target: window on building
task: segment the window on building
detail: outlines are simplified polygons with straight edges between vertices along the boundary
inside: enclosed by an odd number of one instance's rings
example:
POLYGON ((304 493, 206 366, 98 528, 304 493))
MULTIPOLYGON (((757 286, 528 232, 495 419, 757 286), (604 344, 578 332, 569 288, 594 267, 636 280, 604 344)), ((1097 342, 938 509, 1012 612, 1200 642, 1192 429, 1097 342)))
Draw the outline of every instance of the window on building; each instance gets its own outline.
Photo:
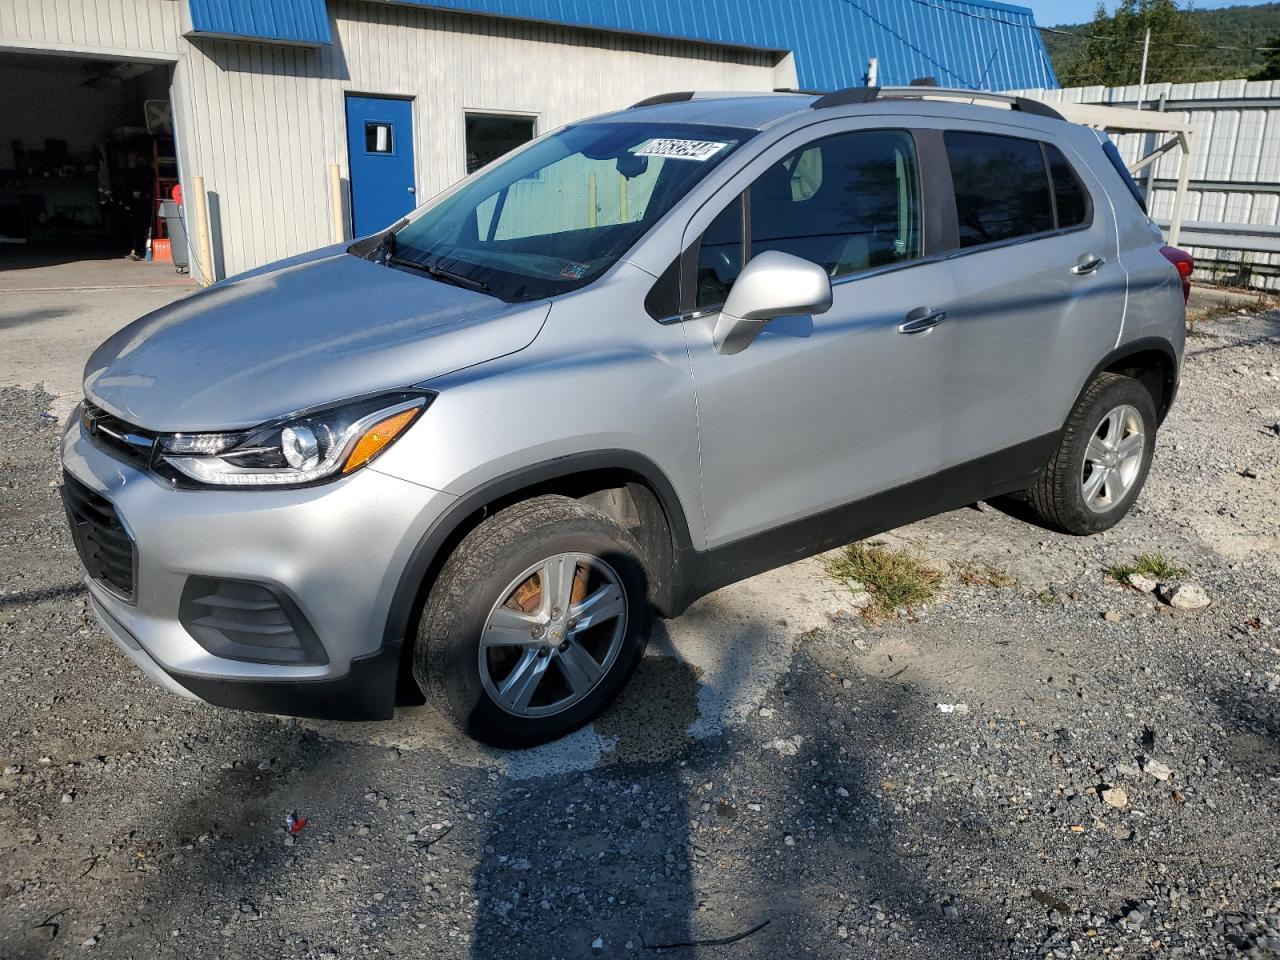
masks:
POLYGON ((1054 223, 1051 187, 1039 141, 989 134, 949 131, 944 137, 955 189, 961 248, 1007 240, 1052 230, 1054 223))
POLYGON ((367 153, 382 154, 394 154, 393 126, 389 123, 372 121, 366 121, 365 126, 365 145, 367 153))
POLYGON ((495 114, 467 113, 465 119, 466 173, 470 174, 519 146, 533 139, 535 135, 535 122, 533 117, 495 114))
POLYGON ((1068 228, 1080 225, 1086 222, 1089 216, 1089 208, 1086 191, 1069 163, 1058 148, 1050 144, 1045 144, 1045 154, 1049 164, 1049 169, 1054 192, 1058 228, 1068 228))

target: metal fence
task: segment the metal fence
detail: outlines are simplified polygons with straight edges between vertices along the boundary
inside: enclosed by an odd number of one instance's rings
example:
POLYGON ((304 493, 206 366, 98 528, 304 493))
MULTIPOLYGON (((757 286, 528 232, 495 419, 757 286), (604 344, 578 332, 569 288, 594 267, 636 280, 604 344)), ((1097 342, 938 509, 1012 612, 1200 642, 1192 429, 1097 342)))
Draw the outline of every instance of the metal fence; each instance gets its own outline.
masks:
MULTIPOLYGON (((1190 84, 1148 84, 1142 95, 1141 109, 1180 113, 1193 124, 1191 170, 1180 245, 1196 256, 1198 279, 1280 291, 1280 81, 1231 80, 1190 84)), ((1166 229, 1171 214, 1180 158, 1175 150, 1154 163, 1137 177, 1147 192, 1152 217, 1166 229)), ((1139 106, 1139 87, 1099 87, 1019 91, 1049 102, 1071 102, 1133 108, 1139 106)), ((1113 134, 1117 146, 1128 163, 1134 163, 1155 145, 1155 134, 1113 134)))

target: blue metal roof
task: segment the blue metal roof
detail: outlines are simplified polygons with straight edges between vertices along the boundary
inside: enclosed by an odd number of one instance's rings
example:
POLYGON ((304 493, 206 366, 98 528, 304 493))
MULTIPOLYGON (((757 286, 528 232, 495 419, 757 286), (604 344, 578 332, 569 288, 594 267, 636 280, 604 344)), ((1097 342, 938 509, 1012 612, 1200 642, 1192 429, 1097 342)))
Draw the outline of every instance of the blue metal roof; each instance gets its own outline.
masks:
POLYGON ((323 45, 332 42, 325 0, 189 0, 193 34, 308 45, 323 45))
MULTIPOLYGON (((832 89, 860 84, 869 58, 878 58, 880 84, 905 84, 918 77, 933 76, 941 85, 982 89, 1057 88, 1057 81, 1030 9, 987 0, 395 0, 400 3, 470 13, 792 52, 801 88, 832 89)), ((189 0, 197 31, 293 42, 326 43, 330 34, 323 0, 189 0)))

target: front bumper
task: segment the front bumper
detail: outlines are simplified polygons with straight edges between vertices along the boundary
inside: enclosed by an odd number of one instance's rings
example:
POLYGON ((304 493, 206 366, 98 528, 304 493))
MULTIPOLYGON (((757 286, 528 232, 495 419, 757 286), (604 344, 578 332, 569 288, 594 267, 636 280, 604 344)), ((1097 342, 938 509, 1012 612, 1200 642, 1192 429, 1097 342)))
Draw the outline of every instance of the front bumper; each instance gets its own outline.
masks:
POLYGON ((64 432, 61 452, 64 469, 87 487, 110 500, 136 545, 135 602, 128 602, 86 574, 94 612, 117 644, 137 665, 169 690, 220 705, 281 714, 349 719, 381 719, 391 716, 400 661, 400 638, 385 635, 393 599, 400 577, 429 528, 457 498, 368 468, 322 486, 293 490, 178 490, 152 474, 115 458, 89 440, 74 416, 64 432), (179 606, 185 583, 194 576, 258 582, 292 599, 325 650, 327 663, 283 664, 244 661, 215 655, 199 643, 179 621, 179 606))

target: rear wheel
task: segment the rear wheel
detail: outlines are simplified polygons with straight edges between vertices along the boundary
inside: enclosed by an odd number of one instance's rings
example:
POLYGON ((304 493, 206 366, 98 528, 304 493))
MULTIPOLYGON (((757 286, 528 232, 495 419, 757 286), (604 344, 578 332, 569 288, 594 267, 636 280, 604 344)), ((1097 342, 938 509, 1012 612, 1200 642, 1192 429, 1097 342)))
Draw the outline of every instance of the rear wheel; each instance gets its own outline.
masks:
POLYGON ((1046 523, 1067 532, 1080 535, 1096 533, 1114 526, 1126 515, 1140 493, 1149 470, 1156 436, 1156 411, 1150 392, 1140 382, 1120 374, 1102 373, 1090 384, 1069 416, 1057 450, 1028 494, 1031 505, 1046 523))
POLYGON ((479 740, 496 745, 531 745, 560 737, 591 719, 617 695, 642 654, 648 630, 647 589, 638 545, 628 532, 599 511, 566 497, 544 496, 510 507, 480 524, 456 547, 433 586, 420 621, 414 656, 414 676, 426 695, 459 727, 479 740))

